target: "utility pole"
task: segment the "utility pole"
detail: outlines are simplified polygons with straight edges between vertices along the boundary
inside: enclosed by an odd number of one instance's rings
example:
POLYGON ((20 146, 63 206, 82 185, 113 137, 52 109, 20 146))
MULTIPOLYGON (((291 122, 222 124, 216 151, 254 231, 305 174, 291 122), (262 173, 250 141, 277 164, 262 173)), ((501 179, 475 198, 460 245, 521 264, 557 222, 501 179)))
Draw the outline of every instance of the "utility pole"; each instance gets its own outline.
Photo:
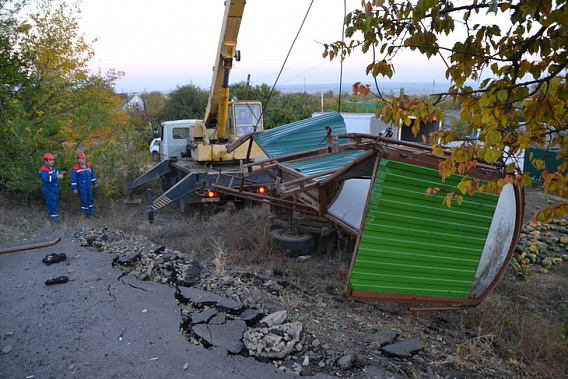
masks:
POLYGON ((248 74, 247 79, 245 90, 245 100, 248 100, 249 87, 250 83, 250 74, 248 74))

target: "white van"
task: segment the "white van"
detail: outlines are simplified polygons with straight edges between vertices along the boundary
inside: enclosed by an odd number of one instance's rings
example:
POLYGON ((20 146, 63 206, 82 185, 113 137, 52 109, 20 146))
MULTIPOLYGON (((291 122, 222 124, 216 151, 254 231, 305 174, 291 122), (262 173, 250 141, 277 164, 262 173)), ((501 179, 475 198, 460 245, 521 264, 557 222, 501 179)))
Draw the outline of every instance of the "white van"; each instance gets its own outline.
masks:
POLYGON ((159 161, 160 159, 160 146, 161 138, 154 138, 151 142, 149 148, 150 153, 152 157, 152 161, 159 161))

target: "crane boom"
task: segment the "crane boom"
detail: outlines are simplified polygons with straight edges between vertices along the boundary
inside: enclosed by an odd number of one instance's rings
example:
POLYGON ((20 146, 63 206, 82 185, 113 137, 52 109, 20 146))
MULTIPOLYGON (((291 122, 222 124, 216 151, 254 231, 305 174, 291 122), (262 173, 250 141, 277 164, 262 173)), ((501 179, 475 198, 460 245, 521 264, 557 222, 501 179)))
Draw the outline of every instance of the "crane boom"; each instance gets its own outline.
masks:
POLYGON ((154 201, 150 201, 147 208, 150 220, 153 212, 177 200, 181 209, 186 210, 195 205, 212 202, 225 202, 236 200, 232 195, 226 196, 210 191, 213 183, 253 190, 257 187, 272 183, 272 177, 266 174, 260 177, 245 176, 242 171, 242 164, 266 156, 255 140, 252 135, 263 131, 263 119, 262 102, 257 100, 239 100, 229 101, 229 76, 233 63, 233 59, 239 60, 236 44, 246 0, 225 0, 225 8, 209 96, 204 120, 191 119, 164 121, 161 125, 160 155, 163 161, 130 183, 131 190, 159 177, 162 179, 162 187, 167 191, 154 201), (229 150, 227 146, 238 141, 245 142, 229 150))
POLYGON ((231 143, 247 134, 263 131, 262 103, 257 100, 241 100, 229 101, 229 77, 233 64, 234 59, 239 60, 239 53, 237 49, 237 41, 246 0, 226 0, 220 35, 209 96, 204 119, 196 122, 190 128, 187 149, 188 155, 200 162, 214 162, 255 159, 264 156, 263 152, 255 142, 251 142, 250 149, 245 147, 229 152, 226 147, 227 143, 231 143))
POLYGON ((244 0, 226 0, 225 9, 221 33, 211 85, 209 98, 204 120, 207 128, 217 127, 217 138, 221 140, 226 139, 226 125, 228 114, 229 92, 229 75, 233 65, 233 58, 239 59, 236 47, 238 35, 246 1, 244 0))

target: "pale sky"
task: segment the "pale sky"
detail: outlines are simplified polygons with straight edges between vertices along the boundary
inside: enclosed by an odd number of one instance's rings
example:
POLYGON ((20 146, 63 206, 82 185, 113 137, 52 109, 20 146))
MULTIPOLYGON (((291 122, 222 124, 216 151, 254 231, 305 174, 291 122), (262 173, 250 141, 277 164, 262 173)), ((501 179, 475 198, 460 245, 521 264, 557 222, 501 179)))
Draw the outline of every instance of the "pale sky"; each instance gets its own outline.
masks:
MULTIPOLYGON (((127 73, 115 84, 118 92, 170 91, 189 83, 205 89, 209 88, 220 35, 224 4, 222 0, 102 0, 82 0, 80 23, 87 40, 98 39, 93 45, 96 55, 91 64, 91 69, 105 72, 111 68, 127 73)), ((252 86, 266 83, 272 87, 312 0, 248 0, 245 8, 237 45, 237 49, 241 51, 241 62, 234 62, 229 83, 244 81, 250 73, 252 86)), ((339 83, 340 63, 337 59, 332 62, 322 57, 323 49, 322 43, 340 40, 344 10, 343 0, 314 0, 311 10, 279 80, 279 84, 300 84, 339 83)), ((444 68, 439 60, 428 61, 417 53, 399 60, 394 80, 401 82, 444 82, 444 68)), ((343 83, 371 82, 370 78, 365 76, 365 68, 372 56, 359 54, 346 60, 343 65, 343 83)), ((347 12, 360 7, 361 0, 347 0, 347 12)))

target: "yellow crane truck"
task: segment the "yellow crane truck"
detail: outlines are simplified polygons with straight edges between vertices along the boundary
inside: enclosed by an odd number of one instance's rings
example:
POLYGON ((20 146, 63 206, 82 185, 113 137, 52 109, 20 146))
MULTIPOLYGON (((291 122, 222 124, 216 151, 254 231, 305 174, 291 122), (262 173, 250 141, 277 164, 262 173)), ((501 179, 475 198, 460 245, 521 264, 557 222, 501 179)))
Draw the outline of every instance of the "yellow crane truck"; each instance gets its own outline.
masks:
POLYGON ((225 10, 207 106, 203 120, 176 120, 163 122, 160 129, 160 156, 161 162, 139 177, 130 181, 129 186, 131 191, 156 178, 162 178, 162 187, 165 192, 155 199, 149 197, 147 207, 150 219, 154 211, 177 201, 182 212, 187 212, 198 204, 233 201, 240 202, 244 200, 232 196, 222 195, 210 189, 214 183, 252 191, 261 191, 274 180, 267 174, 243 177, 241 168, 242 164, 264 156, 263 152, 252 139, 233 150, 227 152, 227 145, 236 142, 245 135, 263 130, 263 115, 261 101, 229 101, 229 76, 234 60, 240 61, 240 53, 237 49, 237 40, 246 0, 226 0, 225 10))

